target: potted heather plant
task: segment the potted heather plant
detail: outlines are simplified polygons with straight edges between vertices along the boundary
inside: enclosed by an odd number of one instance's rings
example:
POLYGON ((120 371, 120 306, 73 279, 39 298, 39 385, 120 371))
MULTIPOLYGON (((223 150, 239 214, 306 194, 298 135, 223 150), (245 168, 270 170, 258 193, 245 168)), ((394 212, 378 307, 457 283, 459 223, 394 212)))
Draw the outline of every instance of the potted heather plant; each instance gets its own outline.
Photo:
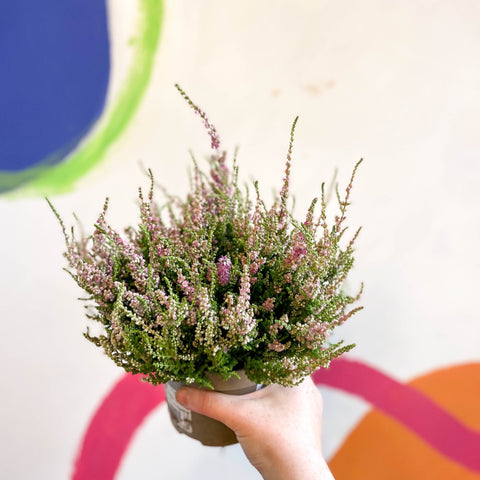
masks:
POLYGON ((328 342, 329 333, 363 307, 353 307, 361 292, 352 296, 341 289, 354 261, 354 243, 360 229, 348 240, 344 240, 346 212, 353 180, 360 161, 355 166, 343 199, 337 190, 338 212, 330 226, 327 221, 325 192, 322 184, 320 199, 314 198, 303 220, 294 219, 289 206, 289 187, 291 156, 296 120, 292 127, 282 188, 270 207, 261 198, 257 183, 253 184, 254 199, 238 183, 238 169, 235 159, 230 169, 215 129, 204 114, 177 85, 177 89, 202 120, 210 136, 213 152, 209 159, 209 172, 205 173, 194 160, 190 191, 184 200, 164 193, 166 200, 161 205, 155 200, 156 187, 153 174, 149 170, 150 186, 147 196, 139 191, 139 224, 126 229, 122 236, 107 223, 108 198, 90 236, 77 238, 73 229, 68 233, 60 216, 49 202, 62 227, 67 247, 65 254, 71 276, 88 295, 88 317, 104 326, 100 335, 91 335, 87 327, 85 337, 103 350, 117 365, 155 385, 165 384, 171 417, 176 429, 209 445, 224 445, 236 442, 233 432, 223 425, 184 409, 175 402, 175 391, 181 384, 193 384, 201 388, 212 388, 234 394, 242 394, 272 383, 294 386, 320 367, 328 367, 329 362, 354 346, 328 342))

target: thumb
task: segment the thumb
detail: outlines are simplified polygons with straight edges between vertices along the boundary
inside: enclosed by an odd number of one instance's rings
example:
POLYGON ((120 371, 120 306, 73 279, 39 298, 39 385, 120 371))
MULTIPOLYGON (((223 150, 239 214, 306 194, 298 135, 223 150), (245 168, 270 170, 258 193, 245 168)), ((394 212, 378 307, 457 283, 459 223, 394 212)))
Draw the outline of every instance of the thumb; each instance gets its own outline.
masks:
POLYGON ((234 415, 235 407, 237 400, 234 396, 217 392, 202 390, 190 387, 183 386, 176 392, 176 400, 183 406, 200 414, 205 415, 221 422, 233 429, 232 423, 234 415))

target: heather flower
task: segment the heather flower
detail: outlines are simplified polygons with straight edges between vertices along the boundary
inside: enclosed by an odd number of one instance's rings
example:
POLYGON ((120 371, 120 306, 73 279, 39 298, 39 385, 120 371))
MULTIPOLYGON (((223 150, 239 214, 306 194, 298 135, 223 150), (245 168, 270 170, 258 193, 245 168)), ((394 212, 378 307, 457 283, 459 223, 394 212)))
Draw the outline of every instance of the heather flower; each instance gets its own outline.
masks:
POLYGON ((273 204, 268 208, 260 196, 258 185, 254 182, 255 199, 249 198, 248 191, 238 186, 238 166, 229 167, 227 153, 221 150, 219 135, 203 113, 177 85, 179 91, 203 122, 211 139, 213 152, 209 159, 209 172, 204 172, 194 160, 190 191, 184 200, 173 196, 160 189, 165 198, 161 205, 156 198, 156 185, 151 171, 149 193, 145 196, 139 191, 139 225, 118 233, 106 221, 107 200, 90 236, 76 238, 74 230, 69 234, 61 218, 51 205, 61 225, 67 245, 65 255, 73 278, 88 295, 89 318, 103 326, 103 331, 94 337, 87 329, 85 337, 99 347, 118 365, 132 373, 141 373, 146 381, 157 384, 172 380, 209 385, 207 373, 216 373, 228 378, 241 368, 256 383, 294 385, 320 367, 327 367, 330 361, 354 346, 328 342, 331 332, 363 307, 352 307, 361 294, 349 295, 342 288, 353 263, 354 243, 359 230, 347 241, 345 221, 353 181, 359 162, 355 167, 343 198, 337 189, 338 211, 332 226, 328 225, 323 184, 320 198, 313 200, 302 222, 295 220, 290 210, 290 177, 292 150, 296 118, 292 127, 282 187, 273 204))
POLYGON ((265 310, 266 311, 272 311, 274 306, 275 298, 268 298, 263 302, 262 306, 265 310))
POLYGON ((224 255, 218 259, 217 264, 217 274, 219 282, 221 286, 226 286, 230 281, 230 272, 232 264, 228 256, 224 255))

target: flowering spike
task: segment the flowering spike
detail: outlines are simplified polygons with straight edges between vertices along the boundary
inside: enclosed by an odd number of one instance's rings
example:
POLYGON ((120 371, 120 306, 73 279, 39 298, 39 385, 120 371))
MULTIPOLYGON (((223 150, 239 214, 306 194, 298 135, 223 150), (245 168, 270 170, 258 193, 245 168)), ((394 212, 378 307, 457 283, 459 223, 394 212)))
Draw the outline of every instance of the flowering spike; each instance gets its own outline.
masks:
POLYGON ((220 285, 225 286, 230 282, 230 272, 232 265, 231 260, 225 255, 219 258, 217 262, 217 274, 220 285))
POLYGON ((70 241, 70 239, 67 233, 65 225, 60 215, 55 208, 47 196, 45 199, 47 202, 50 208, 54 214, 58 221, 61 227, 66 244, 68 245, 70 241))
POLYGON ((149 167, 148 171, 148 175, 150 179, 150 183, 149 196, 148 196, 150 204, 152 204, 153 201, 154 187, 155 186, 153 174, 152 170, 149 167))
POLYGON ((284 176, 283 185, 280 194, 281 208, 280 215, 282 221, 285 216, 287 211, 287 201, 289 193, 290 168, 291 164, 291 157, 293 146, 295 128, 299 117, 297 116, 294 120, 291 129, 289 146, 287 154, 287 158, 284 176))
POLYGON ((201 117, 205 127, 211 139, 211 148, 215 150, 219 148, 220 144, 220 139, 217 132, 215 128, 209 121, 205 113, 195 104, 193 102, 185 92, 181 88, 177 83, 175 86, 182 96, 187 102, 192 109, 201 117))
POLYGON ((337 187, 337 197, 340 207, 341 216, 337 220, 336 225, 338 230, 340 226, 346 218, 345 215, 348 204, 349 206, 349 201, 350 193, 357 170, 359 166, 363 161, 362 157, 355 165, 351 175, 350 181, 346 188, 346 193, 343 201, 341 201, 339 192, 338 191, 338 184, 337 187))
POLYGON ((312 227, 313 223, 313 218, 315 207, 318 202, 318 198, 316 196, 312 201, 308 210, 305 222, 304 221, 304 226, 308 228, 308 227, 312 227))

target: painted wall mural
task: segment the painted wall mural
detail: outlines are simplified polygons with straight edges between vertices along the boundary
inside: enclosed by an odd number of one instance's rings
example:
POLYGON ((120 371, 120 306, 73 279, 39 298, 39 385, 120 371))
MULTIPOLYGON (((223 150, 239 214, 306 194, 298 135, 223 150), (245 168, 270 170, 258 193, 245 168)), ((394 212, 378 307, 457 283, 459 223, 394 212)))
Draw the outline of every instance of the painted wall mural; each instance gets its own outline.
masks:
POLYGON ((246 0, 234 3, 221 0, 102 0, 21 0, 0 5, 0 168, 1 268, 0 335, 1 394, 0 469, 4 478, 129 480, 135 478, 260 479, 237 445, 227 449, 206 449, 174 431, 167 414, 164 391, 118 369, 82 337, 86 321, 75 300, 78 293, 63 272, 60 231, 42 196, 48 195, 63 214, 74 210, 80 218, 93 218, 108 194, 115 223, 129 224, 137 187, 146 184, 140 162, 150 167, 170 192, 182 192, 189 147, 197 154, 208 151, 208 140, 172 85, 180 83, 213 120, 226 145, 238 144, 240 170, 267 186, 278 185, 285 147, 292 119, 300 115, 292 169, 292 187, 301 206, 338 167, 341 176, 361 157, 366 158, 356 182, 351 221, 363 226, 353 281, 365 281, 364 310, 344 328, 342 338, 358 347, 313 377, 324 397, 324 449, 336 480, 355 478, 370 480, 480 479, 480 321, 475 303, 480 265, 475 249, 480 240, 478 179, 480 175, 478 122, 480 69, 471 58, 480 58, 479 3, 475 0, 435 2, 421 1, 246 0))
POLYGON ((74 1, 50 0, 46 2, 24 0, 3 5, 0 18, 2 35, 0 46, 0 61, 2 65, 0 100, 0 193, 27 184, 39 193, 66 191, 72 188, 74 182, 99 162, 109 145, 119 136, 133 116, 148 83, 158 42, 162 16, 162 0, 142 0, 138 2, 140 15, 137 32, 129 47, 135 50, 132 63, 121 90, 112 101, 108 112, 104 112, 110 72, 110 62, 107 11, 104 1, 87 0, 82 2, 74 1), (100 127, 93 127, 103 113, 104 117, 100 127))

